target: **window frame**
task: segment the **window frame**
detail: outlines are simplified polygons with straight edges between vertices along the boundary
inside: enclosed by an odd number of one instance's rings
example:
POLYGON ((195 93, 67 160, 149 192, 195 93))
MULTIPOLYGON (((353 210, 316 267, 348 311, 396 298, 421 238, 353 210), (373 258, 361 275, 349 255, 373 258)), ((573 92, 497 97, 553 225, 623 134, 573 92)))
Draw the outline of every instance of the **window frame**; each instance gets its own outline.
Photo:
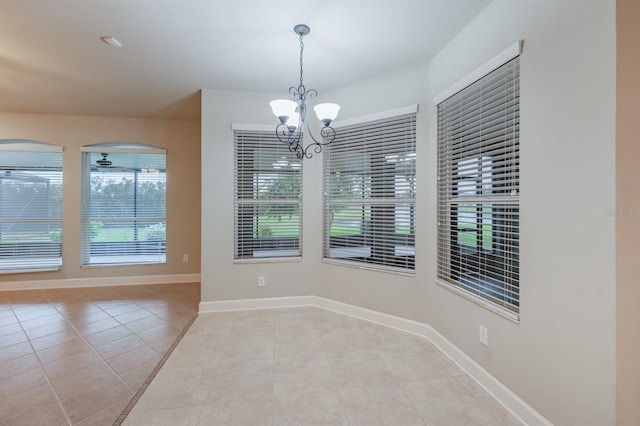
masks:
MULTIPOLYGON (((81 255, 80 268, 136 266, 166 265, 167 261, 166 250, 167 246, 166 231, 167 220, 166 211, 167 187, 167 150, 156 146, 130 142, 107 142, 81 147, 82 157, 81 184, 82 190, 81 201, 82 205, 81 214, 81 255), (147 172, 151 174, 159 173, 165 175, 154 184, 162 183, 164 190, 164 206, 158 213, 164 211, 164 215, 159 214, 149 215, 138 215, 137 211, 140 199, 136 197, 133 202, 136 212, 134 216, 115 216, 103 217, 92 214, 91 209, 92 203, 91 198, 92 174, 96 171, 91 156, 102 153, 108 153, 122 156, 131 155, 156 155, 164 156, 162 163, 163 169, 152 170, 131 168, 131 171, 115 171, 121 174, 134 173, 134 185, 138 184, 138 174, 147 172), (112 248, 107 247, 102 250, 95 248, 96 244, 108 244, 99 242, 92 242, 92 225, 94 221, 120 223, 132 223, 134 235, 134 241, 111 242, 112 248), (139 239, 142 229, 156 227, 153 232, 159 233, 159 238, 151 240, 139 239), (95 250, 105 252, 101 255, 93 254, 95 250), (92 257, 97 258, 101 257, 102 261, 92 261, 92 257), (147 223, 144 228, 140 228, 141 223, 147 223), (117 257, 123 258, 116 262, 117 257)), ((134 190, 134 197, 137 193, 138 186, 134 190)), ((118 163, 112 167, 119 168, 118 163)))
POLYGON ((416 182, 416 122, 418 104, 335 123, 337 139, 323 150, 323 262, 345 266, 404 275, 415 276, 416 182), (407 222, 409 227, 406 235, 399 233, 399 217, 405 209, 408 213, 407 222), (354 221, 354 217, 360 217, 358 234, 348 234, 348 223, 354 221), (340 196, 340 188, 345 189, 349 192, 340 196), (345 184, 335 181, 346 177, 345 184), (360 189, 355 189, 358 182, 362 183, 360 189), (393 132, 404 132, 401 136, 393 132))
POLYGON ((286 144, 277 139, 274 127, 257 125, 232 123, 234 146, 234 215, 233 238, 234 242, 233 263, 260 263, 301 261, 303 256, 303 160, 299 160, 286 144), (265 193, 269 194, 270 187, 275 186, 283 177, 285 188, 275 188, 272 193, 281 196, 262 198, 265 193), (262 220, 267 222, 262 236, 260 223, 262 220), (291 222, 292 216, 297 216, 296 222, 291 222), (277 218, 277 223, 269 218, 277 218), (274 214, 266 214, 269 210, 274 214), (267 166, 259 165, 266 162, 267 166))
POLYGON ((518 323, 520 314, 519 249, 520 192, 519 111, 519 88, 521 41, 506 50, 434 99, 438 112, 438 171, 437 206, 438 212, 436 283, 518 323), (470 122, 474 123, 475 133, 462 129, 470 122), (498 132, 490 133, 496 124, 502 126, 498 132), (473 95, 474 91, 483 93, 482 97, 473 95), (504 73, 504 82, 500 82, 500 73, 504 73), (470 231, 473 237, 465 235, 470 231))
MULTIPOLYGON (((47 218, 41 218, 31 217, 27 219, 11 218, 3 219, 0 211, 0 226, 4 224, 15 225, 32 225, 32 227, 44 226, 48 227, 47 236, 51 241, 47 242, 42 241, 27 243, 10 242, 11 247, 4 247, 0 237, 0 260, 4 257, 2 253, 5 249, 14 253, 13 256, 8 256, 10 267, 0 267, 0 274, 8 274, 53 271, 61 270, 63 266, 63 217, 62 212, 63 208, 64 186, 63 147, 37 141, 25 140, 0 140, 0 152, 13 152, 23 160, 36 158, 40 155, 49 157, 54 155, 59 158, 48 159, 52 164, 43 170, 42 164, 35 164, 31 166, 18 166, 14 164, 4 166, 0 165, 0 173, 4 172, 12 181, 11 175, 15 176, 18 171, 32 174, 32 182, 38 180, 42 182, 47 181, 47 218), (59 188, 59 198, 53 208, 55 217, 51 217, 51 199, 49 195, 51 179, 59 188), (14 254, 21 252, 26 248, 32 256, 21 256, 14 254), (60 175, 47 177, 38 174, 52 174, 60 175), (25 257, 24 262, 16 262, 19 257, 25 257), (44 256, 54 252, 56 256, 44 256), (28 244, 31 248, 19 247, 28 244), (44 261, 44 259, 54 259, 50 262, 44 261), (59 216, 55 216, 55 211, 59 212, 59 216), (49 249, 45 244, 50 245, 49 249), (40 262, 36 260, 42 258, 40 262), (11 261, 15 262, 12 266, 11 261)), ((33 212, 36 216, 42 213, 42 205, 33 212)), ((19 198, 12 198, 15 203, 20 202, 19 198)), ((33 232, 37 234, 38 230, 34 228, 33 232)), ((7 215, 12 215, 10 211, 7 215)))

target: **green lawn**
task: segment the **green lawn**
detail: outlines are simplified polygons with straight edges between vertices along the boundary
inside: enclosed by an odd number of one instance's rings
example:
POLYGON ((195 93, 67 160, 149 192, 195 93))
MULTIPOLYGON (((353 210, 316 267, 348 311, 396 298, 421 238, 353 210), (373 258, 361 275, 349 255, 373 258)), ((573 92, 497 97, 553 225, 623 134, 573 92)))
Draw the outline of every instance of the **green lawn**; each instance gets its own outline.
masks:
MULTIPOLYGON (((133 228, 102 228, 96 236, 92 241, 95 242, 126 242, 135 241, 133 228)), ((140 228, 138 231, 138 241, 142 241, 146 240, 146 232, 144 228, 140 228)))
MULTIPOLYGON (((467 224, 459 224, 459 228, 470 229, 470 231, 458 231, 458 243, 462 245, 473 247, 477 247, 477 233, 473 231, 475 231, 475 224, 467 224)), ((486 224, 482 226, 482 233, 483 249, 488 250, 492 250, 492 239, 493 241, 492 232, 492 225, 486 224)))

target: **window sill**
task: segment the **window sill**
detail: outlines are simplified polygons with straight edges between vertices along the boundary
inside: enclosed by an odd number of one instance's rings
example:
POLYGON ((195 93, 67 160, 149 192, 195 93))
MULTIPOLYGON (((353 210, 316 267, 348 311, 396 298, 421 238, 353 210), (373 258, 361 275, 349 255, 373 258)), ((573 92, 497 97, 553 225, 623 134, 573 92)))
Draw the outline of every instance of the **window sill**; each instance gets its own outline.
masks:
POLYGON ((298 256, 294 257, 258 257, 254 258, 234 259, 233 264, 248 264, 269 263, 275 263, 296 262, 300 262, 303 260, 302 256, 298 256))
POLYGON ((151 262, 147 263, 116 263, 94 264, 88 264, 79 266, 82 268, 95 268, 116 267, 149 266, 162 265, 166 266, 166 262, 151 262))
POLYGON ((343 259, 323 258, 322 261, 323 263, 336 265, 377 272, 381 272, 410 277, 415 277, 415 270, 407 270, 400 268, 371 264, 367 264, 362 262, 352 261, 347 260, 343 259))
POLYGON ((59 271, 63 268, 59 267, 53 267, 49 268, 29 269, 4 270, 0 270, 0 275, 9 274, 33 273, 44 272, 52 272, 59 271))

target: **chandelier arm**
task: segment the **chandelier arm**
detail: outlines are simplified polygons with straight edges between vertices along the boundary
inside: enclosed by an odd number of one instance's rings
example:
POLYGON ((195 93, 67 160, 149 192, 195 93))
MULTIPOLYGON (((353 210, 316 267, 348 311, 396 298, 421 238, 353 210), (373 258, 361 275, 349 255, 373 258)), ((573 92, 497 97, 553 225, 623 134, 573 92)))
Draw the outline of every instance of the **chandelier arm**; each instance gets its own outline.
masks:
POLYGON ((291 132, 286 124, 278 124, 276 127, 276 136, 279 141, 286 144, 291 144, 292 136, 295 132, 291 132))
POLYGON ((323 141, 321 142, 316 139, 310 131, 307 132, 313 141, 303 149, 303 154, 305 158, 312 158, 314 153, 318 154, 318 153, 322 152, 324 146, 331 144, 335 140, 336 134, 335 129, 329 126, 325 126, 320 133, 323 141))
POLYGON ((316 90, 314 89, 308 89, 310 90, 306 90, 305 95, 305 99, 306 99, 308 95, 309 100, 310 99, 316 98, 318 94, 316 90))

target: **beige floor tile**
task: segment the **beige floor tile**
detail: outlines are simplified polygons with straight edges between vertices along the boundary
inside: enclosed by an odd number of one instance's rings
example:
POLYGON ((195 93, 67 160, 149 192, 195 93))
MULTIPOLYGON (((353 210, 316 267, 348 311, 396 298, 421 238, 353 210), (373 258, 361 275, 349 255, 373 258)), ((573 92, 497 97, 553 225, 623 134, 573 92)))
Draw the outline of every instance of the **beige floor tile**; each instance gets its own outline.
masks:
POLYGON ((146 342, 134 334, 132 334, 123 338, 95 347, 95 351, 97 352, 106 360, 116 357, 130 351, 147 346, 146 342))
POLYGON ((277 394, 274 398, 274 425, 349 425, 349 423, 342 405, 338 391, 332 391, 324 393, 305 393, 277 394))
POLYGON ((49 305, 35 311, 28 311, 24 313, 16 312, 17 317, 21 323, 22 327, 26 330, 55 322, 64 320, 64 318, 53 306, 49 305))
POLYGON ((464 375, 465 376, 457 376, 456 379, 471 395, 488 409, 495 425, 506 425, 513 426, 522 424, 516 417, 511 414, 494 398, 488 393, 474 380, 468 376, 464 375))
POLYGON ((134 396, 123 383, 114 381, 106 385, 100 384, 88 389, 84 389, 84 391, 68 399, 62 401, 62 405, 72 423, 78 423, 103 411, 116 402, 126 398, 130 398, 134 396))
POLYGON ((2 384, 0 387, 0 401, 10 398, 13 395, 28 391, 30 390, 47 384, 47 379, 42 368, 38 365, 25 371, 2 379, 2 384))
POLYGON ((200 426, 223 425, 252 426, 269 426, 273 424, 273 416, 274 404, 272 398, 263 398, 265 399, 250 401, 234 401, 213 405, 207 405, 202 408, 198 425, 200 426))
POLYGON ((111 316, 97 307, 94 307, 95 310, 91 309, 87 311, 86 306, 84 307, 66 311, 62 309, 61 313, 69 322, 75 326, 81 326, 91 324, 106 319, 111 318, 111 316))
POLYGON ((62 331, 40 337, 32 339, 30 344, 33 346, 34 350, 39 351, 55 346, 65 343, 77 340, 80 336, 78 334, 74 329, 70 328, 66 328, 62 331))
POLYGON ((375 385, 367 387, 345 389, 340 392, 345 411, 351 425, 364 425, 371 426, 384 425, 421 426, 425 425, 415 409, 398 385, 375 385))
POLYGON ((104 362, 99 355, 92 351, 80 351, 45 365, 45 370, 47 374, 51 379, 55 379, 59 377, 66 377, 79 370, 104 364, 104 362))
POLYGON ((35 354, 32 352, 25 355, 6 361, 0 363, 0 380, 4 381, 5 379, 32 369, 36 369, 40 368, 40 364, 35 354))
POLYGON ((87 322, 81 320, 74 324, 75 328, 84 336, 101 332, 121 325, 119 322, 107 314, 103 313, 106 317, 103 318, 96 321, 87 322))
POLYGON ((0 327, 4 327, 5 326, 18 324, 19 322, 18 320, 10 309, 9 310, 2 312, 0 312, 0 327))
POLYGON ((328 356, 329 365, 334 373, 339 386, 343 388, 369 386, 367 385, 390 383, 396 381, 388 369, 385 363, 376 350, 359 350, 346 352, 338 356, 328 356))
POLYGON ((156 365, 144 364, 119 374, 120 379, 127 385, 132 392, 137 392, 149 377, 156 367, 156 365))
POLYGON ((81 338, 78 337, 71 340, 37 351, 37 355, 43 365, 47 365, 77 354, 82 353, 89 355, 95 353, 94 349, 81 338))
POLYGON ((438 358, 431 352, 419 346, 395 346, 378 349, 378 352, 384 361, 392 376, 400 381, 428 380, 429 379, 450 377, 449 372, 441 366, 438 358))
POLYGON ((21 357, 28 354, 33 352, 31 346, 28 342, 22 342, 6 347, 0 348, 0 363, 12 360, 12 359, 21 357))
POLYGON ((225 343, 224 339, 214 338, 204 339, 198 336, 187 335, 183 338, 178 346, 172 353, 165 365, 169 368, 205 366, 213 367, 220 363, 225 343))
POLYGON ((282 372, 275 373, 274 390, 275 394, 285 394, 299 392, 314 392, 319 393, 331 391, 337 389, 337 381, 332 371, 329 367, 318 367, 314 365, 308 365, 307 369, 300 369, 296 371, 282 372))
POLYGON ((120 375, 126 375, 126 373, 142 365, 147 365, 154 366, 159 362, 162 357, 162 355, 146 344, 145 345, 108 359, 107 362, 116 373, 120 375))
POLYGON ((76 334, 76 330, 67 322, 63 320, 56 320, 51 323, 39 326, 32 326, 31 328, 25 329, 25 332, 31 341, 42 337, 60 333, 69 333, 76 334))
POLYGON ((159 317, 154 314, 150 314, 150 315, 136 320, 127 322, 125 325, 128 329, 135 333, 142 332, 149 329, 161 326, 170 327, 168 323, 159 317))
POLYGON ((206 370, 201 379, 201 383, 203 384, 206 394, 204 402, 207 404, 215 404, 233 401, 249 401, 258 400, 274 394, 274 377, 271 371, 256 372, 255 374, 244 374, 243 369, 239 368, 234 371, 226 367, 222 366, 206 370))
POLYGON ((121 386, 122 380, 107 366, 102 363, 97 363, 83 368, 79 368, 67 374, 49 378, 53 387, 60 400, 67 400, 85 392, 86 389, 97 387, 121 386))
POLYGON ((443 425, 494 425, 495 419, 490 412, 481 402, 477 400, 454 378, 446 378, 426 381, 409 382, 401 384, 401 387, 426 424, 443 425))
POLYGON ((113 425, 115 419, 117 419, 132 398, 125 398, 120 400, 113 403, 103 410, 96 414, 76 424, 75 426, 109 426, 113 425))
POLYGON ((142 331, 136 332, 137 336, 149 343, 157 341, 163 339, 169 339, 173 342, 178 337, 181 332, 182 328, 181 327, 177 327, 172 323, 166 323, 171 325, 169 326, 165 325, 161 325, 151 328, 142 331))
POLYGON ((24 332, 18 330, 18 332, 10 334, 0 337, 0 349, 5 347, 28 341, 27 337, 24 332))
POLYGON ((53 390, 49 384, 45 383, 29 390, 24 392, 16 393, 2 400, 2 404, 0 404, 0 424, 3 424, 10 419, 13 421, 24 415, 29 415, 34 411, 39 411, 58 404, 58 400, 56 398, 53 390))
POLYGON ((154 314, 144 308, 140 308, 135 310, 118 315, 113 317, 122 324, 126 324, 135 321, 151 316, 155 316, 154 314))
POLYGON ((69 423, 67 418, 58 404, 54 404, 47 407, 43 407, 36 409, 30 409, 24 410, 17 414, 13 417, 5 419, 1 422, 5 426, 68 426, 69 423))
POLYGON ((22 329, 19 323, 16 321, 17 322, 13 322, 6 325, 0 326, 0 337, 1 337, 19 332, 22 332, 22 329))
MULTIPOLYGON (((136 411, 131 413, 126 420, 127 424, 134 426, 198 426, 202 409, 201 405, 192 407, 185 407, 169 409, 142 411, 136 411)), ((211 425, 223 425, 223 423, 207 423, 211 425)))
POLYGON ((161 370, 144 393, 138 402, 134 410, 157 410, 201 405, 206 402, 207 394, 207 383, 203 377, 208 374, 207 368, 197 367, 192 368, 167 368, 161 370))
POLYGON ((112 327, 102 331, 85 335, 84 338, 93 346, 100 346, 123 338, 133 334, 132 332, 122 325, 117 325, 119 326, 112 327))

